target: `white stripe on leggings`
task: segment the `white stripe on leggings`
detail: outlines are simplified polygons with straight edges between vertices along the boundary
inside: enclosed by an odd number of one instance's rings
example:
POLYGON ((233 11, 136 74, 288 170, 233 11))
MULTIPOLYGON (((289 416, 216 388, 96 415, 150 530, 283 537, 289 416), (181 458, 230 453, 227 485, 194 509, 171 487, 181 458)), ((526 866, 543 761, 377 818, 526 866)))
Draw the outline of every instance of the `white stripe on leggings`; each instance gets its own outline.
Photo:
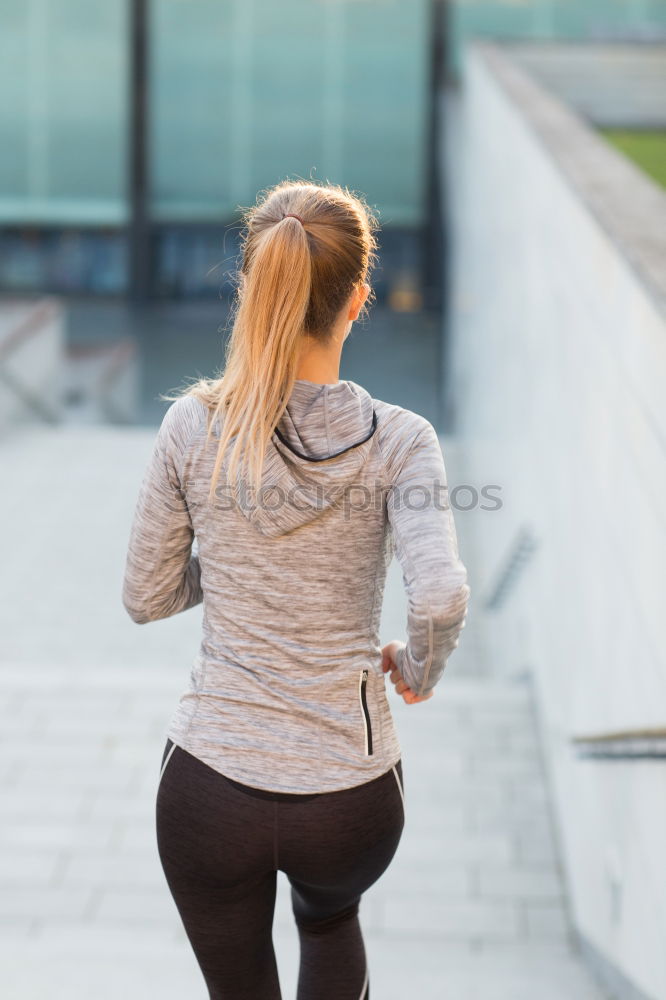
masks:
POLYGON ((363 985, 360 996, 359 995, 359 1000, 366 1000, 366 992, 368 984, 368 969, 366 964, 365 976, 363 985))
POLYGON ((171 756, 175 749, 177 744, 174 743, 170 749, 165 759, 161 769, 158 781, 158 786, 161 781, 163 774, 171 756))
POLYGON ((405 810, 405 802, 403 790, 400 781, 397 770, 395 764, 392 767, 400 793, 402 801, 403 809, 403 813, 405 810))

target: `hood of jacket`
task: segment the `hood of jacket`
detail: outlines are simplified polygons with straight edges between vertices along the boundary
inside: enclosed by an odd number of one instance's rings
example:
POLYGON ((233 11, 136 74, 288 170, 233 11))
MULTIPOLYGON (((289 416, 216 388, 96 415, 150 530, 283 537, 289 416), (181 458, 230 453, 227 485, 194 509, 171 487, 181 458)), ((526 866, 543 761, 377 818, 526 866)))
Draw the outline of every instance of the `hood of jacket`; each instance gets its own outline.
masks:
POLYGON ((236 485, 236 502, 246 518, 263 535, 275 537, 313 520, 342 499, 346 490, 355 480, 370 452, 377 423, 372 397, 363 387, 349 380, 325 384, 297 378, 286 408, 268 441, 259 490, 254 496, 239 473, 236 485))

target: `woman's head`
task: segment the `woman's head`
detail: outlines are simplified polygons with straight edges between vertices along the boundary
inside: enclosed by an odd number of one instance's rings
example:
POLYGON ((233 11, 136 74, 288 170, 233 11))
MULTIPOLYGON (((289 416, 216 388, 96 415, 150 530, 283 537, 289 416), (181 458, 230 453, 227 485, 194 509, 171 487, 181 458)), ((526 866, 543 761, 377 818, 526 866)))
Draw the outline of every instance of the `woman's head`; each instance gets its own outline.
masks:
MULTIPOLYGON (((250 308, 265 297, 267 310, 274 310, 276 305, 301 309, 300 332, 325 343, 332 334, 334 325, 353 291, 364 284, 374 261, 376 221, 362 201, 338 185, 318 185, 311 182, 285 181, 272 188, 251 208, 245 212, 242 245, 241 284, 248 286, 247 300, 250 308), (268 273, 275 283, 271 289, 262 282, 268 273)), ((244 307, 241 299, 239 315, 244 307)))
POLYGON ((229 459, 229 481, 242 464, 252 486, 258 487, 267 442, 289 399, 302 353, 311 347, 334 347, 337 338, 343 340, 360 308, 365 308, 368 278, 376 259, 376 219, 361 197, 337 185, 298 181, 282 181, 259 196, 255 205, 244 211, 242 219, 241 256, 231 333, 225 352, 225 366, 220 378, 198 380, 185 391, 206 403, 210 412, 209 437, 215 418, 223 413, 220 441, 209 494, 212 500, 225 450, 232 437, 237 434, 229 459))

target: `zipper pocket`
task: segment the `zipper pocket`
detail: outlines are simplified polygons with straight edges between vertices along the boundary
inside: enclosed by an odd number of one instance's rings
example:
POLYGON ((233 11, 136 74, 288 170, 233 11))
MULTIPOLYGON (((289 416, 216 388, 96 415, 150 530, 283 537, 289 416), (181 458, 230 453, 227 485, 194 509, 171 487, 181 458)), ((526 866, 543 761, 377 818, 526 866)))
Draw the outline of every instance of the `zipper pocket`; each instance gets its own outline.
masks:
POLYGON ((359 683, 359 694, 361 706, 364 718, 365 744, 365 749, 366 755, 373 755, 372 732, 370 717, 367 702, 367 691, 368 669, 363 669, 360 674, 359 683))

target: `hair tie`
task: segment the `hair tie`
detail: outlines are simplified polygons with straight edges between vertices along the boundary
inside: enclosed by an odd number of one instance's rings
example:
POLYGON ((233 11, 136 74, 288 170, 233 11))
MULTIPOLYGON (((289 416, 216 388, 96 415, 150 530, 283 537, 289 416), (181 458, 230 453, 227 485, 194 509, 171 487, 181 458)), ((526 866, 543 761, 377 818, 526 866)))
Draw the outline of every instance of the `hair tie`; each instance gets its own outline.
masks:
POLYGON ((283 219, 287 217, 293 217, 297 219, 303 226, 304 224, 304 220, 298 215, 294 213, 285 213, 282 217, 283 219))

